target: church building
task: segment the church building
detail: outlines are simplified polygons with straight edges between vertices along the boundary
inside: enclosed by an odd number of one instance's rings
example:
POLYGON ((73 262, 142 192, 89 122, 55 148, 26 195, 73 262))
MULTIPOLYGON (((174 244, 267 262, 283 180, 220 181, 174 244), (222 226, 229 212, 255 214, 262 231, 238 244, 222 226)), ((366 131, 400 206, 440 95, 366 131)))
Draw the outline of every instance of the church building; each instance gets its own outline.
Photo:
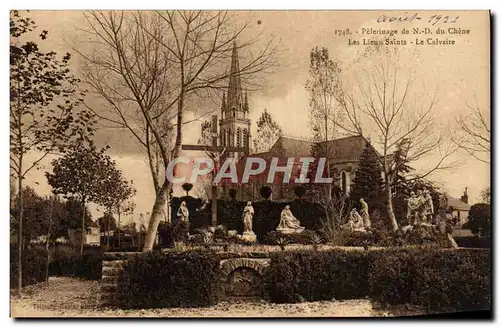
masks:
MULTIPOLYGON (((218 130, 218 145, 222 146, 251 147, 251 122, 249 114, 248 94, 243 92, 241 80, 237 45, 234 42, 232 51, 228 91, 223 93, 218 130)), ((366 141, 360 136, 350 136, 318 143, 319 155, 327 157, 330 171, 330 176, 334 178, 334 186, 338 187, 344 195, 349 192, 361 154, 366 145, 366 141)), ((249 153, 253 157, 261 157, 269 163, 273 157, 288 158, 310 157, 312 147, 314 143, 311 141, 281 136, 271 147, 269 151, 262 153, 249 153)), ((235 185, 224 187, 219 194, 226 198, 228 194, 227 189, 232 188, 238 189, 238 198, 242 200, 256 200, 260 198, 258 190, 268 183, 253 183, 253 185, 235 185)), ((279 183, 272 183, 268 185, 273 188, 272 199, 277 200, 289 200, 294 198, 293 187, 279 183)), ((221 159, 228 156, 236 157, 238 161, 238 170, 244 167, 244 153, 227 153, 221 159)))

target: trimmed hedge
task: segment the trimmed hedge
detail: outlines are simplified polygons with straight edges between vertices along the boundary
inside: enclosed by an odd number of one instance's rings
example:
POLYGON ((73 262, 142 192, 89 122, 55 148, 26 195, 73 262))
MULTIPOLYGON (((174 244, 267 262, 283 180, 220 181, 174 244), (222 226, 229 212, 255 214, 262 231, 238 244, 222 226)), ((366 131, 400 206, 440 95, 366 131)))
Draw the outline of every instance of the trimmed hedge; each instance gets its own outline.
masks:
POLYGON ((460 250, 413 250, 394 252, 383 251, 378 253, 371 261, 371 266, 368 278, 370 282, 370 291, 372 298, 383 303, 396 304, 406 303, 420 305, 434 311, 463 311, 486 310, 491 309, 491 294, 490 281, 491 277, 490 250, 460 250))
POLYGON ((210 306, 217 303, 222 295, 223 288, 218 256, 210 252, 201 252, 194 251, 190 252, 163 253, 157 252, 147 253, 128 261, 124 268, 124 272, 118 283, 117 296, 120 307, 128 309, 135 308, 196 307, 210 306))
POLYGON ((58 276, 79 277, 87 279, 96 280, 101 279, 102 271, 103 252, 101 249, 89 247, 84 248, 84 254, 76 253, 71 247, 58 247, 54 249, 53 248, 51 262, 49 268, 49 274, 52 276, 58 276))
POLYGON ((491 238, 489 237, 466 236, 455 236, 454 238, 457 243, 460 247, 471 248, 490 248, 491 246, 491 238))
POLYGON ((299 252, 292 252, 278 253, 273 255, 269 269, 269 273, 264 277, 264 287, 271 301, 277 303, 291 303, 305 301, 316 301, 336 299, 353 299, 366 297, 368 288, 367 271, 368 266, 367 253, 358 251, 346 252, 322 252, 301 251, 299 252))
MULTIPOLYGON (((47 255, 44 249, 35 247, 36 248, 27 248, 22 253, 22 287, 46 281, 45 280, 46 276, 47 255)), ((18 255, 17 244, 10 244, 10 288, 17 288, 18 278, 18 255)))
POLYGON ((268 273, 265 277, 265 288, 268 296, 272 302, 283 303, 292 303, 305 300, 309 301, 362 298, 368 296, 382 303, 391 304, 411 304, 420 305, 434 311, 464 311, 491 309, 491 297, 490 280, 491 276, 490 251, 479 249, 444 250, 423 248, 407 248, 372 251, 325 251, 315 252, 309 251, 277 253, 272 258, 268 273))

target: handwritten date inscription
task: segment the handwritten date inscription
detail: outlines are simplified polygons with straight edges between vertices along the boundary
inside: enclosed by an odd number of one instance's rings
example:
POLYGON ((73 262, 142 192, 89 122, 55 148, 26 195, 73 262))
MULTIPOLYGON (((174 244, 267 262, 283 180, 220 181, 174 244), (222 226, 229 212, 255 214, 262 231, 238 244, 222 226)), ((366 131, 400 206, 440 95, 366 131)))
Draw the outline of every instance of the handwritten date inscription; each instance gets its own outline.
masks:
POLYGON ((382 14, 378 17, 377 22, 380 23, 394 23, 401 22, 426 21, 433 26, 439 23, 444 24, 452 24, 457 22, 460 16, 454 16, 439 14, 435 14, 428 17, 422 17, 419 13, 415 13, 411 14, 406 12, 401 15, 392 15, 382 14))

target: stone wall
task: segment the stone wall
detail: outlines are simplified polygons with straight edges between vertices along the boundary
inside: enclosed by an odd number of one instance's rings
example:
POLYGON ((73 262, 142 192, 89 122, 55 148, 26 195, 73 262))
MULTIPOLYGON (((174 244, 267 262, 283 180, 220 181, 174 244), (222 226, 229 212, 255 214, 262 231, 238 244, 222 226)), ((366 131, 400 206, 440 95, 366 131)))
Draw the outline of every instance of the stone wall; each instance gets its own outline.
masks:
MULTIPOLYGON (((225 282, 225 289, 227 297, 249 298, 262 296, 262 290, 261 279, 270 263, 269 253, 263 252, 245 252, 241 253, 227 252, 220 252, 215 254, 221 258, 220 266, 225 282)), ((140 252, 108 252, 104 254, 102 269, 101 304, 104 307, 114 307, 118 305, 116 294, 117 285, 119 279, 123 273, 124 267, 127 261, 135 256, 143 254, 140 252)))
POLYGON ((134 256, 142 254, 139 252, 108 252, 104 254, 102 269, 102 274, 101 297, 101 305, 105 307, 112 307, 118 304, 116 296, 116 290, 119 279, 123 273, 124 265, 128 260, 134 256))

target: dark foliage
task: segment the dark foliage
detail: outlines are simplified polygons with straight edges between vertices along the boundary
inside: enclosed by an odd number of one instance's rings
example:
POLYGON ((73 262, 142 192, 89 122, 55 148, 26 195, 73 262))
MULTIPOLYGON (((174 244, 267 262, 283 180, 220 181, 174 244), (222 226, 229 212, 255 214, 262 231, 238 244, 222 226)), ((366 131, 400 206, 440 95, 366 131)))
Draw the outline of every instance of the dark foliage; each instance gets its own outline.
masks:
POLYGON ((320 238, 319 234, 313 231, 309 230, 304 230, 303 232, 295 234, 284 234, 274 231, 267 233, 263 239, 263 243, 270 244, 274 244, 274 245, 278 244, 278 240, 281 238, 285 238, 287 240, 287 244, 302 244, 304 245, 313 244, 315 238, 320 238))
POLYGON ((302 186, 298 186, 294 188, 294 193, 300 200, 307 192, 306 188, 302 186))
POLYGON ((454 239, 460 247, 471 248, 490 248, 491 246, 491 238, 487 237, 467 236, 464 236, 460 237, 454 237, 454 239))
POLYGON ((325 251, 315 252, 309 251, 274 253, 268 272, 265 277, 265 290, 271 301, 278 303, 292 303, 304 300, 309 301, 362 298, 367 296, 384 304, 406 304, 421 305, 432 311, 447 311, 486 310, 491 308, 491 291, 490 287, 491 271, 490 251, 482 249, 443 250, 426 248, 402 248, 374 251, 325 251))
POLYGON ((483 203, 479 203, 471 206, 468 217, 468 221, 463 227, 471 230, 470 231, 474 234, 482 236, 489 236, 491 232, 491 208, 489 204, 483 203))
POLYGON ((272 193, 272 189, 271 188, 267 186, 264 186, 260 188, 259 192, 262 197, 266 200, 268 200, 270 197, 272 193))
POLYGON ((442 312, 447 311, 462 311, 487 310, 491 308, 490 274, 491 270, 490 250, 463 250, 409 249, 402 251, 385 251, 373 252, 369 276, 371 297, 380 302, 390 304, 401 304, 405 303, 423 306, 430 310, 442 312))
POLYGON ((359 206, 359 201, 362 197, 368 204, 371 214, 376 210, 380 211, 384 208, 383 191, 384 186, 382 181, 381 168, 377 154, 368 142, 360 157, 360 163, 356 171, 350 193, 350 200, 354 202, 355 206, 359 206))
MULTIPOLYGON (((23 273, 22 278, 22 287, 45 281, 46 275, 47 254, 43 248, 27 248, 22 253, 22 269, 23 273)), ((10 287, 15 289, 18 285, 18 250, 16 244, 10 244, 10 287)))
POLYGON ((230 199, 235 200, 237 195, 237 190, 235 189, 230 189, 229 191, 229 195, 230 199))
POLYGON ((64 276, 86 278, 86 279, 97 280, 101 279, 102 273, 103 250, 97 247, 85 247, 83 255, 76 251, 72 248, 67 246, 59 246, 51 249, 51 260, 49 268, 49 274, 52 276, 64 276))
POLYGON ((267 294, 271 301, 277 303, 291 303, 298 302, 302 299, 309 301, 316 301, 336 299, 349 299, 362 298, 368 295, 368 288, 367 271, 368 267, 367 256, 365 252, 354 251, 350 252, 344 251, 314 252, 304 251, 298 252, 288 252, 276 254, 272 257, 269 273, 265 276, 264 285, 267 294))
POLYGON ((189 183, 186 183, 182 184, 182 187, 185 192, 186 192, 186 196, 189 196, 189 192, 192 190, 193 186, 193 184, 189 183))
POLYGON ((221 284, 222 280, 219 269, 219 258, 211 253, 194 252, 170 253, 164 253, 154 252, 145 254, 129 261, 125 267, 123 275, 118 284, 117 294, 121 308, 155 308, 178 307, 202 307, 216 304, 221 297, 223 288, 221 284))

